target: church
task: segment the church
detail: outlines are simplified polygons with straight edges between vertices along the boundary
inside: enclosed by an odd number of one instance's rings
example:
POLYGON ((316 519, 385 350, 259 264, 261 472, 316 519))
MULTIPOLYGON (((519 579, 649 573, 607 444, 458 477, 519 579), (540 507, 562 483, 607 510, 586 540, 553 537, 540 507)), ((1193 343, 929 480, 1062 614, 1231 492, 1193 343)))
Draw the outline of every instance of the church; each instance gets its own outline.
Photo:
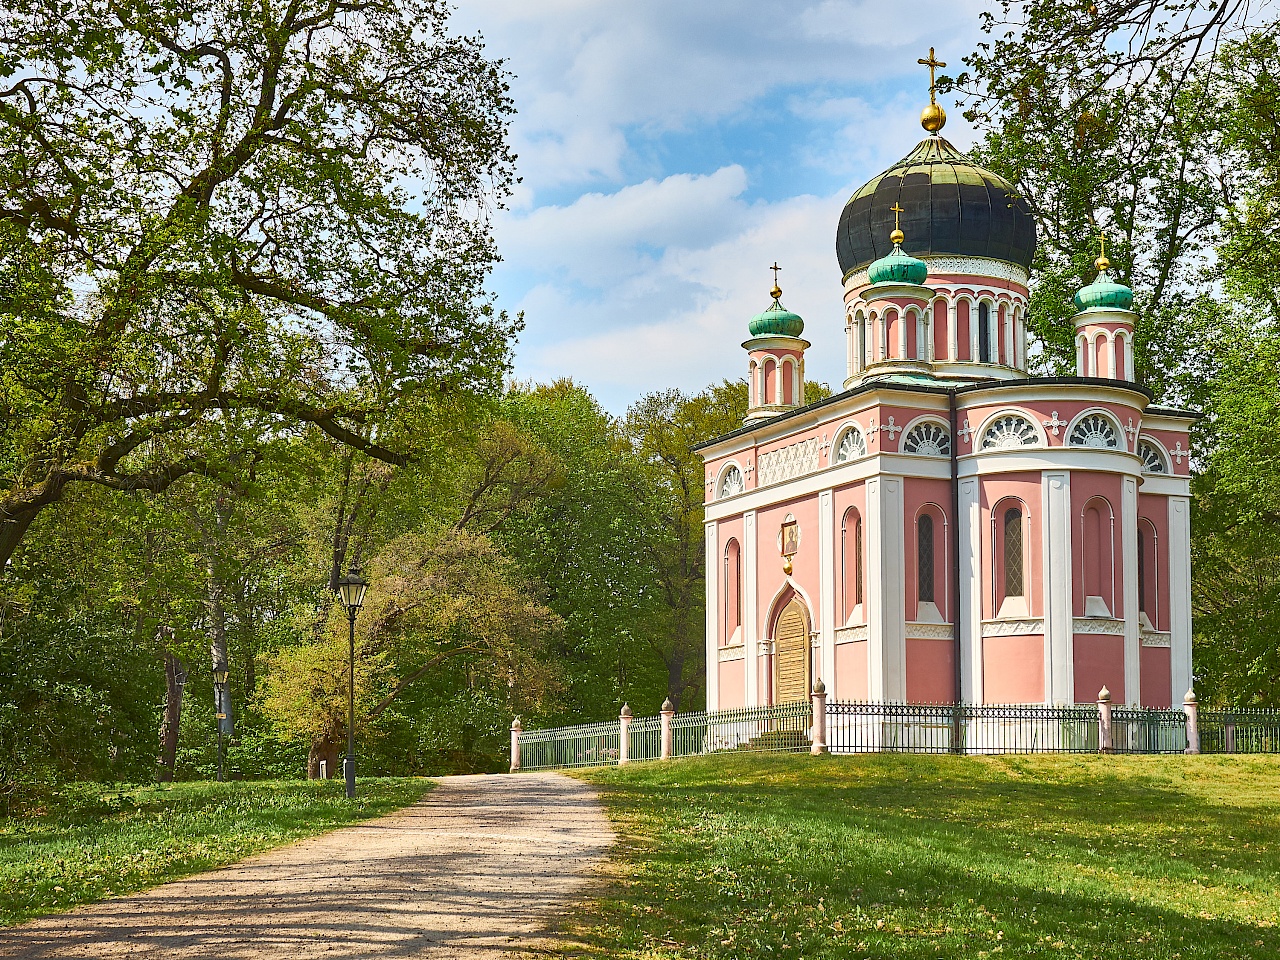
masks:
POLYGON ((802 701, 819 679, 835 700, 912 703, 1045 704, 1093 703, 1104 686, 1116 704, 1168 709, 1191 687, 1190 430, 1197 413, 1160 406, 1135 376, 1133 291, 1112 279, 1103 248, 1096 279, 1074 295, 1075 376, 1047 377, 1028 374, 1028 283, 1037 229, 1027 202, 1002 178, 978 166, 940 135, 946 116, 932 92, 921 119, 927 135, 907 156, 853 194, 838 220, 836 251, 843 282, 847 378, 835 396, 806 406, 804 321, 784 307, 775 277, 771 304, 751 320, 745 344, 750 403, 744 426, 699 448, 705 463, 707 709, 718 710, 802 701))

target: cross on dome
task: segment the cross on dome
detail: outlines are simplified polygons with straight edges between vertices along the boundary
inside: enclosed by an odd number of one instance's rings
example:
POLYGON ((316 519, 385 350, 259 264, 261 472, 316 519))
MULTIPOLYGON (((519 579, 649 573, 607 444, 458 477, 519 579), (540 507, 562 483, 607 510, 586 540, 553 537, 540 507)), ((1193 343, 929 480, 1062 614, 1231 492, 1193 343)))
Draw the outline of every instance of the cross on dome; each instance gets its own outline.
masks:
POLYGON ((782 294, 778 278, 778 274, 782 268, 778 264, 776 260, 770 269, 774 272, 774 282, 773 287, 770 292, 773 299, 778 300, 782 294))
POLYGON ((946 113, 936 101, 936 84, 935 69, 945 67, 947 63, 937 60, 934 49, 931 45, 928 58, 919 58, 918 63, 928 67, 930 72, 930 103, 921 113, 921 123, 925 130, 932 134, 936 135, 946 123, 946 113))

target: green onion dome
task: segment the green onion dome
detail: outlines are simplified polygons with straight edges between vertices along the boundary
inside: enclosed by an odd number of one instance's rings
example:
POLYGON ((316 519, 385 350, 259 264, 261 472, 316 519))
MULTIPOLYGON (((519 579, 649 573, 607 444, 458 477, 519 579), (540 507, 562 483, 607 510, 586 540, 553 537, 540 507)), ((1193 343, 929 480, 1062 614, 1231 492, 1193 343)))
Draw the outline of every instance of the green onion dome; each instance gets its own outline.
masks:
POLYGON ((890 282, 907 283, 918 285, 923 284, 928 274, 928 268, 925 261, 909 256, 902 251, 900 243, 895 243, 893 250, 886 256, 876 260, 868 267, 868 279, 873 284, 890 282))
POLYGON ((749 325, 750 332, 753 337, 768 336, 800 337, 804 328, 804 321, 799 315, 787 310, 781 303, 780 299, 782 292, 776 285, 771 291, 773 302, 766 310, 752 318, 749 325))
POLYGON ((1094 282, 1082 288, 1075 294, 1074 303, 1078 311, 1096 308, 1131 310, 1133 303, 1133 293, 1130 288, 1112 280, 1108 271, 1110 264, 1105 257, 1099 257, 1095 264, 1100 272, 1094 282))

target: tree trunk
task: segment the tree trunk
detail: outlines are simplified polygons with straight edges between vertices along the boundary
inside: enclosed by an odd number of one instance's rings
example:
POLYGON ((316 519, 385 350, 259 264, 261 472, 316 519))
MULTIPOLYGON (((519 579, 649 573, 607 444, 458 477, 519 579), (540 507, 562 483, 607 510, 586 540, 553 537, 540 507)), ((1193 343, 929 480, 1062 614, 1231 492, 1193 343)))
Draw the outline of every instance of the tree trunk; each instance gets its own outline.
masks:
POLYGON ((164 658, 166 685, 166 699, 160 729, 160 747, 158 779, 163 783, 173 782, 179 736, 182 703, 188 672, 180 660, 169 651, 165 651, 164 658))
MULTIPOLYGON (((214 537, 205 536, 206 590, 205 602, 212 671, 228 671, 226 588, 220 561, 231 513, 231 506, 225 491, 220 491, 215 499, 214 512, 214 537)), ((224 712, 228 720, 214 720, 219 728, 230 726, 231 708, 228 681, 226 685, 214 684, 215 713, 224 712)))
POLYGON ((320 779, 320 761, 327 761, 327 778, 334 778, 342 775, 340 763, 342 749, 345 745, 341 737, 331 733, 320 740, 312 742, 309 753, 308 762, 308 779, 320 779))

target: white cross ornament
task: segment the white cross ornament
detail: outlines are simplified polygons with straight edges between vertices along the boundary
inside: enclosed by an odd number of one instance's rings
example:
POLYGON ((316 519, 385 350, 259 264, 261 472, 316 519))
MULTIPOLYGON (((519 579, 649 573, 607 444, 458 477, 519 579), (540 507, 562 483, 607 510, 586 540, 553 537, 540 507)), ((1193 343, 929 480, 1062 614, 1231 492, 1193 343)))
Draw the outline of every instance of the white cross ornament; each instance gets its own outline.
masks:
POLYGON ((1179 440, 1174 450, 1170 451, 1170 455, 1174 457, 1180 466, 1183 458, 1190 456, 1190 451, 1182 449, 1181 441, 1179 440))
POLYGON ((824 432, 819 447, 824 457, 828 456, 832 443, 824 432))
POLYGON ((747 479, 751 478, 755 471, 752 460, 749 458, 744 469, 744 473, 747 479))
POLYGON ((904 429, 903 427, 895 425, 895 417, 889 416, 887 425, 881 425, 879 429, 888 432, 891 441, 896 438, 896 434, 904 429))
POLYGON ((1058 411, 1052 410, 1052 419, 1042 421, 1043 425, 1051 430, 1054 436, 1058 435, 1060 429, 1068 424, 1068 421, 1060 420, 1058 416, 1058 411))
POLYGON ((972 435, 975 431, 970 426, 968 418, 963 421, 963 427, 958 431, 965 443, 969 443, 972 435))
POLYGON ((1140 429, 1134 425, 1132 418, 1128 418, 1128 424, 1125 428, 1125 432, 1128 434, 1131 446, 1132 445, 1140 429))

